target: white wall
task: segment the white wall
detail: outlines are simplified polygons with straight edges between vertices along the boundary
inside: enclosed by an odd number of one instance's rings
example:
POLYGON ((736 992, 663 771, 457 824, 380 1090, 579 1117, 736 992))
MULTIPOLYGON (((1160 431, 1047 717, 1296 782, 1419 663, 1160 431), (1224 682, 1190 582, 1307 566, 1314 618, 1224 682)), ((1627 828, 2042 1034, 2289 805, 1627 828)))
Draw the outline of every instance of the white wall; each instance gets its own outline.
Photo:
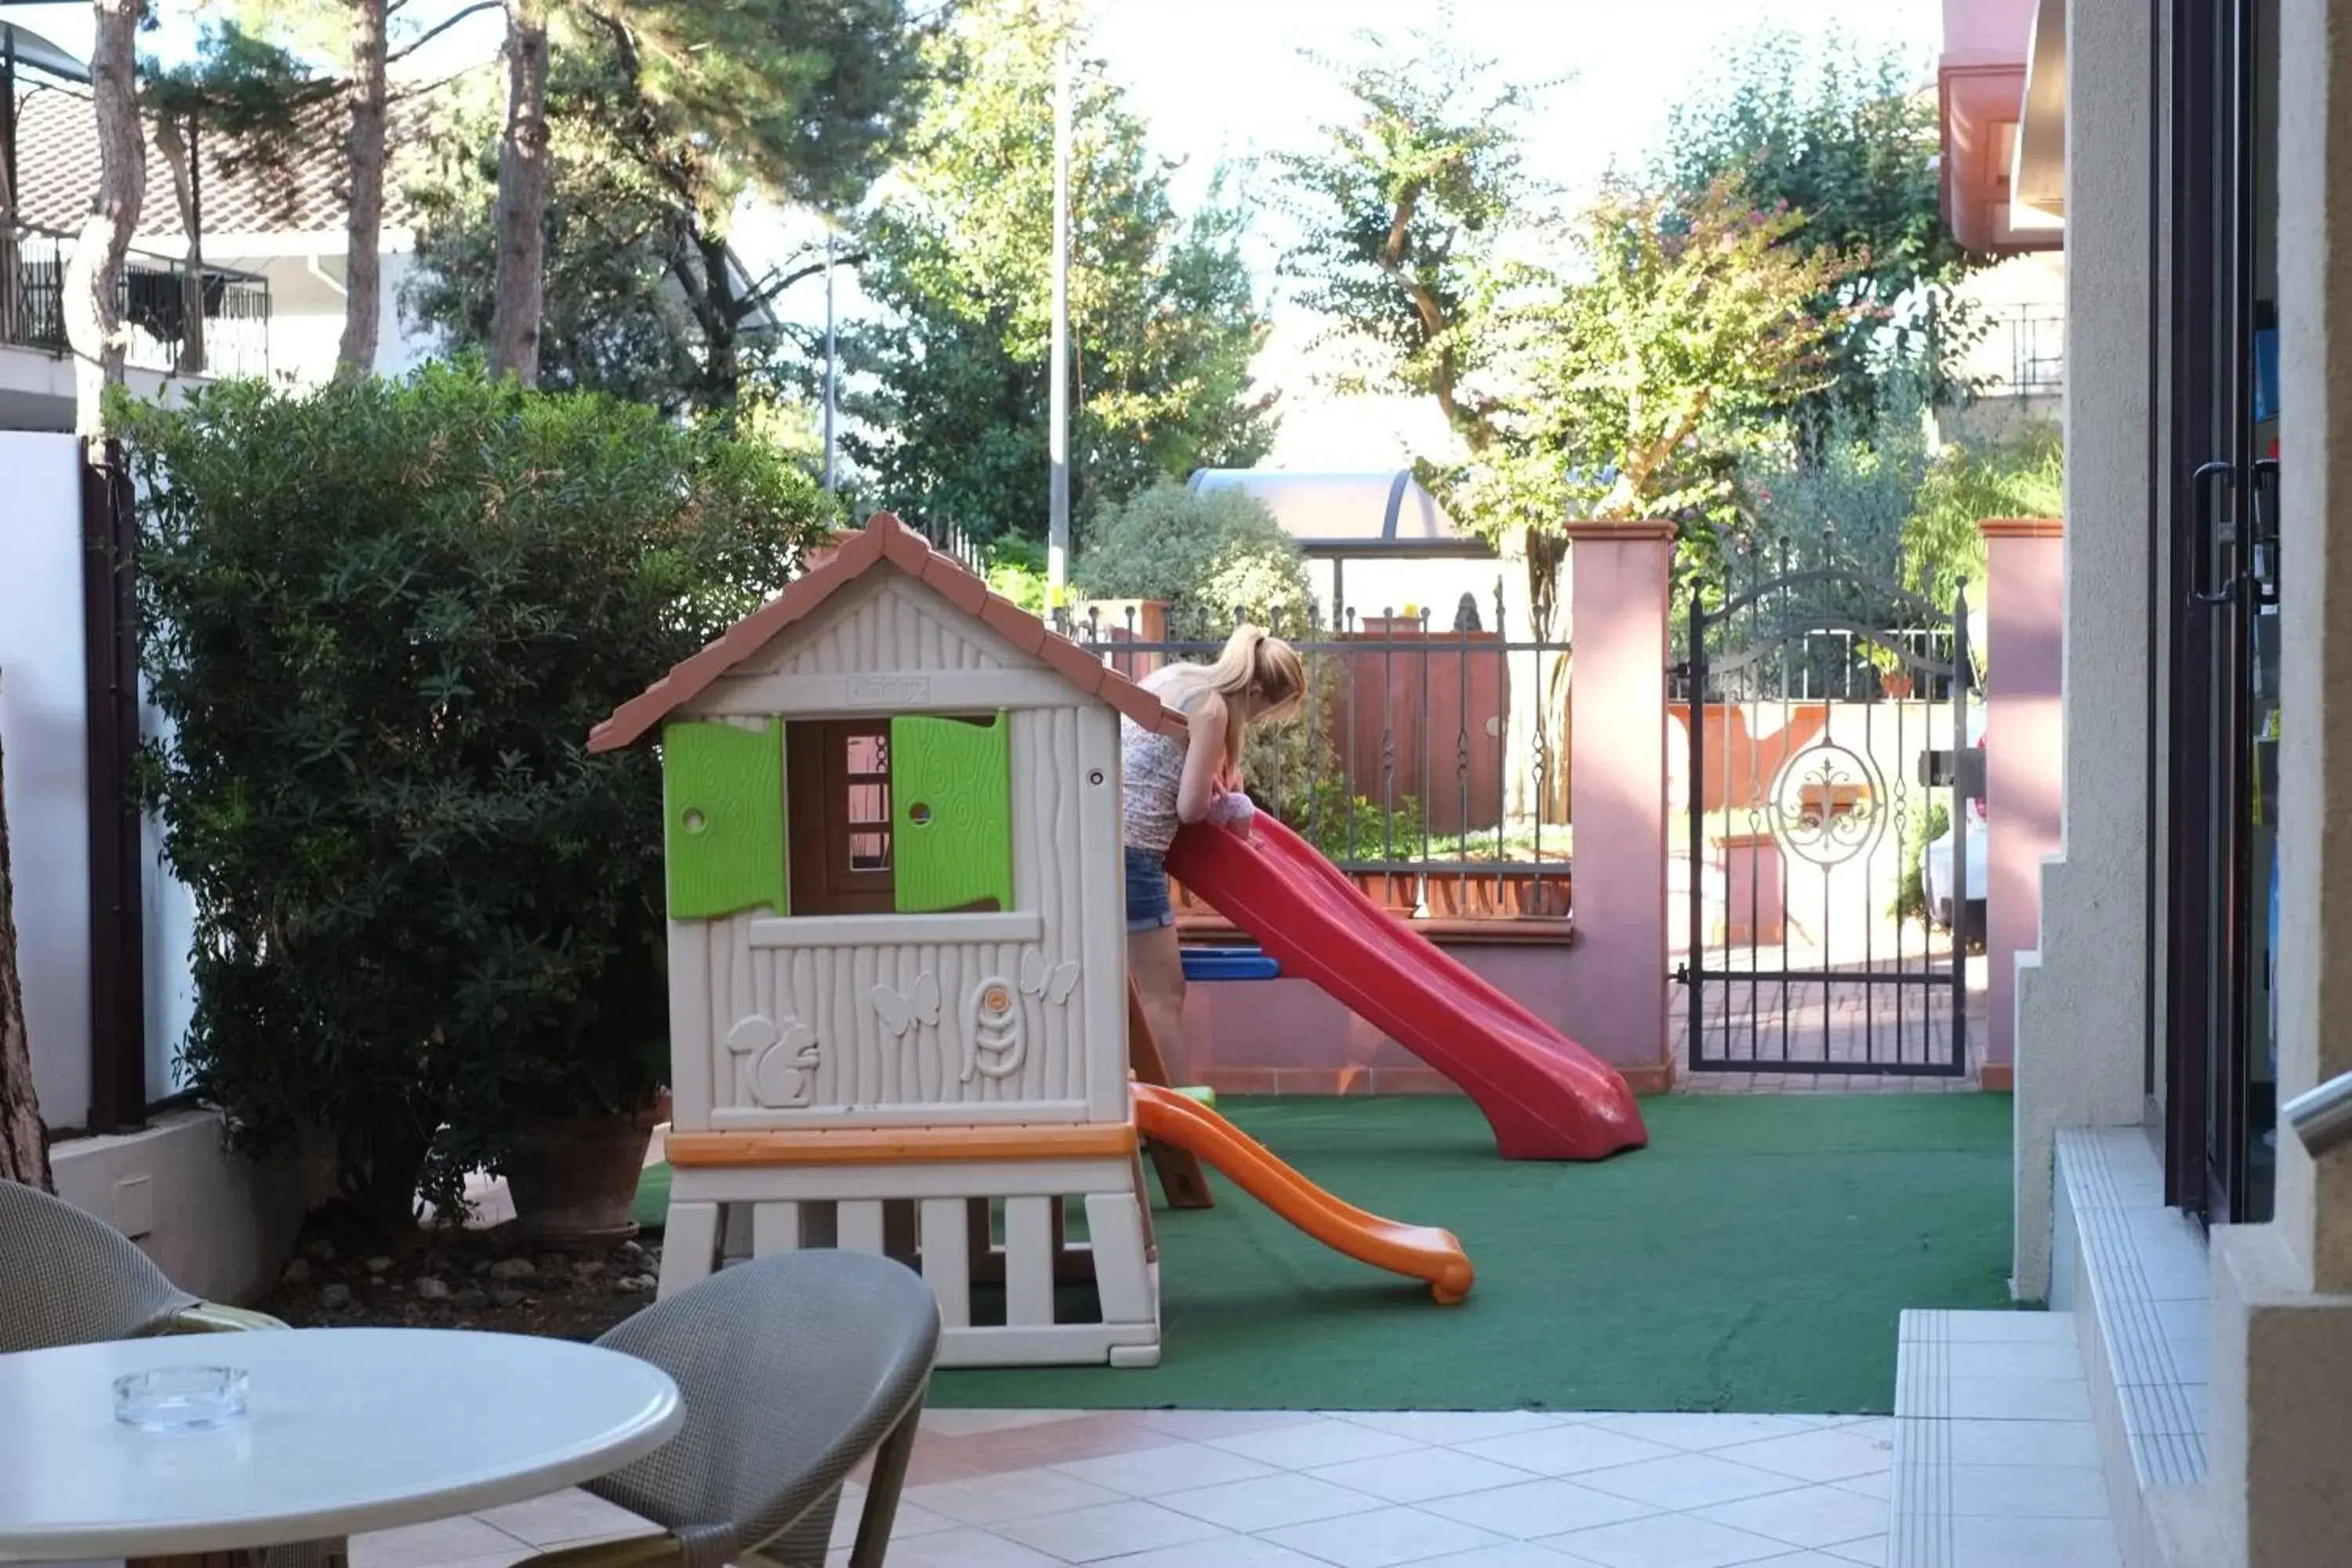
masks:
MULTIPOLYGON (((221 263, 264 274, 270 286, 269 369, 273 380, 307 387, 322 384, 333 375, 344 324, 346 302, 342 290, 343 259, 340 252, 320 257, 220 258, 221 263)), ((400 316, 399 293, 413 261, 406 252, 383 256, 380 289, 380 322, 375 371, 387 376, 404 374, 432 356, 430 337, 408 329, 400 316)))
POLYGON ((0 748, 5 748, 5 797, 19 962, 35 1081, 43 1116, 52 1126, 79 1126, 87 1121, 89 1089, 89 859, 86 818, 87 783, 79 444, 68 435, 0 432, 0 473, 8 477, 0 499, 0 748))
MULTIPOLYGON (((1471 593, 1478 608, 1480 629, 1491 633, 1497 627, 1494 588, 1507 568, 1502 560, 1475 558, 1412 559, 1357 557, 1339 564, 1346 607, 1353 607, 1359 623, 1391 611, 1403 616, 1411 607, 1428 610, 1433 632, 1452 630, 1461 595, 1471 593)), ((1317 560, 1309 562, 1310 581, 1321 616, 1332 616, 1334 562, 1317 560)), ((1527 626, 1515 622, 1509 629, 1514 641, 1528 637, 1527 626)))
POLYGON ((2017 959, 2014 1291, 2021 1300, 2042 1300, 2050 1283, 2054 1129, 2065 1125, 2133 1125, 2142 1118, 2146 1013, 2147 727, 2144 690, 2151 655, 2147 604, 2138 586, 2147 582, 2151 532, 2147 517, 2149 312, 2149 8, 2074 5, 2068 10, 2067 212, 2099 218, 2070 226, 2065 260, 2068 273, 2063 802, 2060 852, 2043 862, 2039 950, 2017 959))
MULTIPOLYGON (((88 1121, 89 1086, 89 829, 87 816, 87 739, 79 445, 69 435, 0 431, 0 472, 8 478, 0 510, 0 742, 5 749, 5 795, 22 978, 36 1084, 44 1120, 53 1127, 79 1127, 88 1121)), ((146 1030, 146 1095, 161 1100, 184 1086, 175 1060, 194 1007, 188 958, 194 915, 188 890, 160 869, 161 831, 151 820, 142 833, 149 869, 142 879, 146 1030)), ((160 732, 161 716, 142 707, 143 732, 160 732)))
POLYGON ((259 1164, 226 1151, 219 1114, 207 1110, 184 1110, 166 1115, 135 1133, 71 1139, 52 1150, 59 1196, 115 1226, 138 1243, 181 1289, 208 1300, 242 1303, 259 1296, 277 1279, 309 1210, 334 1193, 331 1145, 322 1140, 297 1155, 259 1164))

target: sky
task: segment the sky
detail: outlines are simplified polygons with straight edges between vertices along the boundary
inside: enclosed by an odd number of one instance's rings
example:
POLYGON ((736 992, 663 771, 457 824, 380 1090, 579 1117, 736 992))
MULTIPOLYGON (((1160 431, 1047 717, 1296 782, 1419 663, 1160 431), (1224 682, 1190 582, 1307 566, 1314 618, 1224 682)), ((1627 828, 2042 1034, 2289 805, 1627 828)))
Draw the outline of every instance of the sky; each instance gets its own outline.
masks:
MULTIPOLYGON (((1515 80, 1558 80, 1527 126, 1528 169, 1538 178, 1570 190, 1588 187, 1611 167, 1638 165, 1662 143, 1670 107, 1702 92, 1738 40, 1768 26, 1811 34, 1843 33, 1867 46, 1894 46, 1917 58, 1922 85, 1929 85, 1941 28, 1940 0, 1097 0, 1092 50, 1149 124, 1159 151, 1184 164, 1176 180, 1180 203, 1196 202, 1216 167, 1314 144, 1319 127, 1344 113, 1345 103, 1328 74, 1301 50, 1349 55, 1360 30, 1397 37, 1441 24, 1462 50, 1496 59, 1515 80)), ((1427 436, 1426 413, 1384 399, 1335 399, 1318 391, 1310 344, 1318 324, 1279 297, 1270 274, 1283 242, 1277 223, 1262 217, 1249 258, 1269 298, 1276 331, 1258 366, 1260 381, 1279 387, 1287 414, 1274 464, 1297 468, 1386 467, 1427 436)), ((416 56, 411 68, 428 80, 493 56, 502 30, 495 12, 463 22, 416 56)), ((82 5, 10 6, 9 16, 79 54, 89 48, 89 10, 82 5)), ((193 45, 187 0, 164 0, 167 22, 143 47, 168 58, 193 45)), ((457 9, 457 0, 411 0, 420 27, 457 9)), ((808 286, 791 307, 796 318, 822 310, 822 291, 808 286)))

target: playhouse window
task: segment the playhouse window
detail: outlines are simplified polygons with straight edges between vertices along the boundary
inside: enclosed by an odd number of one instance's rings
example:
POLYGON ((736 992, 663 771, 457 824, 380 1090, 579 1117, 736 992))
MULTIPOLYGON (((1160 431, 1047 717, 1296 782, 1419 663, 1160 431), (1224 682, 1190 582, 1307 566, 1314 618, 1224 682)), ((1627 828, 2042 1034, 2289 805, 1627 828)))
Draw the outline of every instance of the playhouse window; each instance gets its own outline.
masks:
POLYGON ((786 725, 792 909, 795 914, 888 913, 895 909, 891 826, 888 721, 883 718, 793 723, 786 725))

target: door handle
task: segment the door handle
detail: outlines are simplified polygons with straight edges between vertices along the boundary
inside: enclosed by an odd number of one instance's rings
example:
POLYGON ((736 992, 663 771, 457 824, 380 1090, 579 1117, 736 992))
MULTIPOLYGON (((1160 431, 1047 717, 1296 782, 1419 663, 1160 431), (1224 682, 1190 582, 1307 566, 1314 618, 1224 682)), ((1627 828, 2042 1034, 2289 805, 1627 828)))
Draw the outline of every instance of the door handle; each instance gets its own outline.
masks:
POLYGON ((2218 544, 2216 510, 2213 504, 2214 480, 2233 479, 2237 465, 2225 458, 2208 461, 2192 471, 2191 490, 2195 557, 2191 563, 2191 592, 2196 602, 2211 607, 2230 604, 2235 596, 2235 572, 2223 574, 2218 585, 2208 586, 2209 574, 2213 573, 2218 544))
POLYGON ((2279 603, 2279 571, 2281 563, 2282 534, 2279 459, 2266 457, 2252 464, 2252 505, 2255 524, 2252 532, 2253 582, 2258 604, 2273 606, 2279 603))

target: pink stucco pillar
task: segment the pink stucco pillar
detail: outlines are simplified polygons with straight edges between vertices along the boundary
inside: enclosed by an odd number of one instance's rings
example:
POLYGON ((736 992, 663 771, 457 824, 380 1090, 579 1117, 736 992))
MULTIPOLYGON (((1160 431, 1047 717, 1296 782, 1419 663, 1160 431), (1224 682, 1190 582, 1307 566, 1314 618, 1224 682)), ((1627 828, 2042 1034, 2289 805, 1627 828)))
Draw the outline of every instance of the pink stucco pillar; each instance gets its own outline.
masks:
POLYGON ((2063 526, 2056 519, 1988 520, 1981 525, 1988 545, 1986 668, 1987 870, 1988 1031, 1982 1077, 1987 1088, 2011 1088, 2015 1053, 2014 972, 2018 954, 2038 950, 2042 861, 2059 848, 2062 789, 2062 679, 2064 601, 2063 526))
POLYGON ((1667 1026, 1667 735, 1665 676, 1672 524, 1645 522, 1576 522, 1568 526, 1573 667, 1570 697, 1570 814, 1573 830, 1572 899, 1577 964, 1611 978, 1568 1023, 1568 1032, 1615 1064, 1670 1062, 1667 1026))

